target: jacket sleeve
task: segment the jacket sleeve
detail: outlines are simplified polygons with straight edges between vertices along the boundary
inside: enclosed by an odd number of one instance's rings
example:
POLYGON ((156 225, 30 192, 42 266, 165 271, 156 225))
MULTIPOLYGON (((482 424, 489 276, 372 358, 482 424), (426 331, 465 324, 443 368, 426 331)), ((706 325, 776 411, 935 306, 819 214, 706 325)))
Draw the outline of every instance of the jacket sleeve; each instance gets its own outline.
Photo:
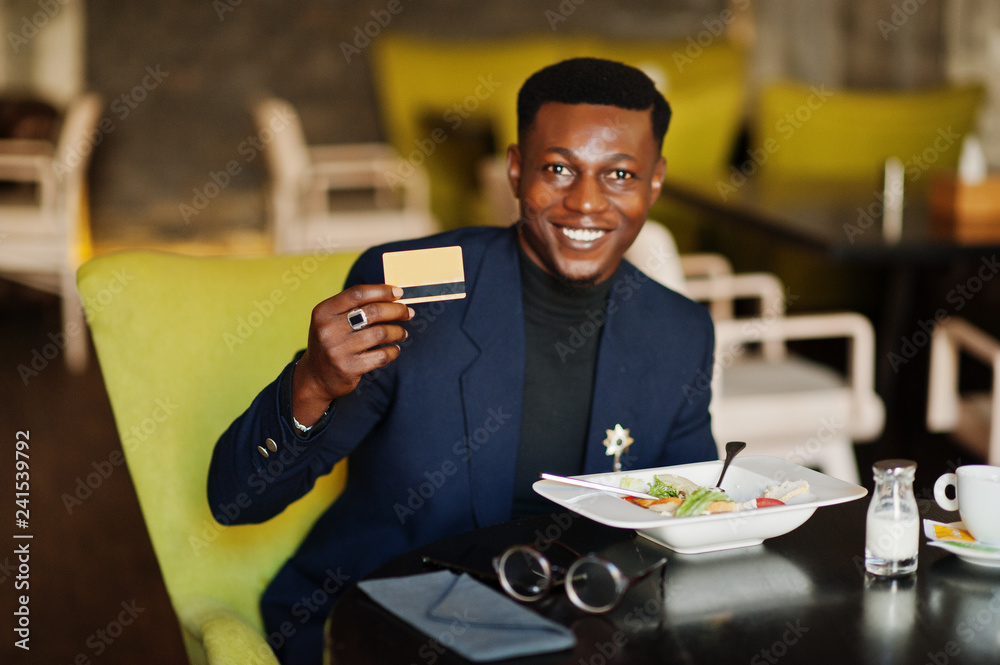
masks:
MULTIPOLYGON (((363 376, 364 389, 335 400, 322 420, 305 435, 291 425, 290 388, 295 359, 286 366, 277 378, 257 395, 247 410, 232 423, 216 443, 209 468, 207 493, 210 509, 216 520, 223 524, 243 524, 263 522, 279 514, 290 504, 307 493, 319 477, 328 473, 362 441, 386 411, 394 373, 391 366, 363 376)), ((381 281, 381 275, 368 275, 358 266, 363 263, 360 258, 347 279, 345 287, 374 278, 381 281)))

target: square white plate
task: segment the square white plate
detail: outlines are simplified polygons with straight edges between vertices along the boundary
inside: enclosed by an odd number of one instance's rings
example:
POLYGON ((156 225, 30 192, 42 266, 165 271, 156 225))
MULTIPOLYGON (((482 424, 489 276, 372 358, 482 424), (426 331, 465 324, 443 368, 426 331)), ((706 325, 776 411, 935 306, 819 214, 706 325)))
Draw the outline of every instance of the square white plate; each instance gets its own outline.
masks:
MULTIPOLYGON (((818 507, 846 502, 867 496, 866 489, 776 457, 762 456, 745 456, 733 461, 722 483, 723 489, 736 501, 745 501, 762 495, 766 488, 787 481, 806 480, 810 490, 792 499, 787 505, 736 512, 679 518, 662 515, 624 500, 620 495, 543 480, 533 483, 533 490, 561 506, 602 524, 614 527, 634 529, 644 536, 679 553, 692 554, 759 545, 763 540, 790 532, 808 520, 818 507)), ((722 461, 710 461, 669 467, 585 475, 577 477, 618 488, 624 475, 650 482, 657 474, 672 474, 684 477, 699 485, 714 486, 721 471, 722 461)))

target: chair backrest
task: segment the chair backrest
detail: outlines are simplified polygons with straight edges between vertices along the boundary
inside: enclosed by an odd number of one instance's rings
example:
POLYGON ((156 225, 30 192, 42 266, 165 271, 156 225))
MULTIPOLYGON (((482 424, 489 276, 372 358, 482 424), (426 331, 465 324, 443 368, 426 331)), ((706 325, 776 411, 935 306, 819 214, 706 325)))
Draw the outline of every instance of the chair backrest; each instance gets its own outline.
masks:
POLYGON ((60 221, 64 226, 69 252, 75 252, 76 260, 81 262, 91 257, 92 251, 90 233, 88 197, 86 176, 93 152, 100 137, 98 126, 103 106, 102 98, 97 93, 88 93, 75 98, 68 106, 57 143, 54 157, 53 174, 56 184, 56 205, 60 212, 60 221))
POLYGON ((262 142, 269 144, 269 149, 265 151, 267 162, 275 178, 281 181, 297 183, 308 168, 309 160, 306 140, 297 111, 288 101, 277 98, 266 98, 257 103, 253 111, 255 123, 260 134, 262 142))
POLYGON ((679 293, 687 295, 684 275, 679 254, 673 236, 666 226, 654 220, 647 220, 636 239, 626 253, 625 258, 649 277, 679 293))
POLYGON ((269 173, 268 198, 272 231, 278 247, 297 246, 295 222, 301 214, 303 180, 309 168, 309 159, 306 141, 296 109, 284 99, 266 98, 257 103, 253 110, 254 121, 265 147, 264 153, 269 173))
POLYGON ((207 469, 216 439, 305 343, 311 309, 321 300, 340 291, 355 254, 322 254, 259 258, 198 258, 138 251, 99 256, 80 267, 78 281, 125 456, 166 587, 183 624, 183 608, 193 606, 191 599, 209 598, 228 604, 259 629, 263 628, 257 604, 264 587, 301 541, 310 525, 341 491, 346 466, 340 465, 306 496, 273 519, 261 525, 225 527, 214 522, 206 498, 207 469))
MULTIPOLYGON (((54 158, 55 164, 59 165, 67 176, 80 179, 86 171, 98 137, 94 136, 103 106, 101 97, 95 93, 87 93, 73 99, 66 110, 57 143, 54 158)), ((57 178, 60 175, 57 169, 57 178)))
POLYGON ((984 92, 980 85, 968 85, 921 91, 846 91, 794 83, 776 83, 765 87, 761 96, 752 139, 754 160, 761 176, 789 179, 824 179, 880 182, 886 159, 897 156, 904 164, 909 182, 918 179, 931 169, 956 169, 963 136, 973 129, 984 92))

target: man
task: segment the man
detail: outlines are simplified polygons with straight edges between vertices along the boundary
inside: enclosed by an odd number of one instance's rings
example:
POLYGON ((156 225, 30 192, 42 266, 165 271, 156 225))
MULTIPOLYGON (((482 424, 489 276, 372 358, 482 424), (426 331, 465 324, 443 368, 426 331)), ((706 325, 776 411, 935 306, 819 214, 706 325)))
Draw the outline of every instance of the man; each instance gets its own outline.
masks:
POLYGON ((303 604, 337 569, 352 582, 394 556, 446 536, 550 508, 530 490, 539 471, 574 474, 612 470, 604 441, 617 424, 628 429, 634 443, 623 455, 624 468, 643 468, 715 459, 716 449, 710 431, 708 391, 690 391, 712 370, 713 328, 704 308, 655 283, 622 259, 659 193, 666 163, 660 153, 671 110, 646 75, 631 67, 603 60, 575 59, 547 67, 528 79, 518 97, 519 143, 508 150, 507 173, 521 205, 521 220, 511 228, 467 228, 368 250, 350 271, 346 289, 314 308, 306 349, 224 434, 215 448, 209 480, 209 501, 214 510, 242 492, 254 498, 239 520, 252 523, 271 518, 310 489, 316 479, 349 455, 349 475, 344 493, 321 518, 263 596, 262 607, 269 634, 293 632, 278 651, 284 663, 320 662, 322 624, 333 598, 313 612, 302 612, 303 604), (402 290, 382 283, 383 252, 457 245, 463 249, 467 298, 408 307, 397 302, 402 290), (249 487, 248 478, 260 479, 271 454, 282 460, 280 474, 268 469, 264 491, 249 487))

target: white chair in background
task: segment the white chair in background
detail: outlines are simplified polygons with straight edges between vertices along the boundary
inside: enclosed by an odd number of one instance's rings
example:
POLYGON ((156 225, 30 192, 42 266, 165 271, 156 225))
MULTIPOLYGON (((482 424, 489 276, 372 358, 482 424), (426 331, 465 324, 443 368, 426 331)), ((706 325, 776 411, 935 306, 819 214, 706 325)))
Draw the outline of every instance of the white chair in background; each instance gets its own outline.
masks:
POLYGON ((268 98, 256 104, 254 118, 262 136, 268 139, 265 150, 270 176, 268 192, 274 248, 277 253, 295 253, 308 251, 357 249, 388 241, 422 236, 441 230, 430 211, 428 179, 422 166, 405 161, 389 144, 374 143, 308 146, 296 109, 284 99, 268 98))
POLYGON ((883 403, 874 390, 875 345, 873 328, 867 318, 855 313, 785 315, 784 287, 776 277, 767 273, 727 274, 728 260, 718 255, 679 256, 671 233, 659 223, 648 221, 625 257, 652 278, 696 300, 709 302, 716 330, 716 360, 710 385, 707 376, 684 389, 694 391, 712 389, 712 430, 722 455, 727 440, 747 441, 750 453, 777 456, 798 464, 817 467, 826 474, 852 482, 860 482, 853 443, 872 440, 882 433, 885 418, 883 403), (847 339, 846 375, 830 367, 788 352, 785 343, 791 340, 836 339, 847 339), (750 298, 760 301, 759 317, 733 318, 733 301, 750 298), (684 276, 684 267, 702 274, 697 277, 684 276))
POLYGON ((1000 427, 995 426, 995 415, 1000 407, 1000 341, 960 317, 952 317, 937 324, 932 334, 926 420, 928 429, 933 432, 949 432, 959 443, 991 465, 1000 465, 1000 427), (960 392, 960 360, 963 355, 982 363, 992 372, 992 384, 990 391, 960 392))
POLYGON ((37 191, 29 201, 16 197, 0 202, 0 276, 61 296, 62 333, 52 341, 62 347, 65 363, 70 370, 80 372, 86 367, 88 356, 87 333, 83 311, 75 283, 76 270, 90 252, 89 221, 87 202, 86 172, 97 140, 95 135, 103 103, 97 94, 84 94, 74 99, 67 107, 55 146, 45 141, 0 140, 0 181, 34 184, 37 191))

